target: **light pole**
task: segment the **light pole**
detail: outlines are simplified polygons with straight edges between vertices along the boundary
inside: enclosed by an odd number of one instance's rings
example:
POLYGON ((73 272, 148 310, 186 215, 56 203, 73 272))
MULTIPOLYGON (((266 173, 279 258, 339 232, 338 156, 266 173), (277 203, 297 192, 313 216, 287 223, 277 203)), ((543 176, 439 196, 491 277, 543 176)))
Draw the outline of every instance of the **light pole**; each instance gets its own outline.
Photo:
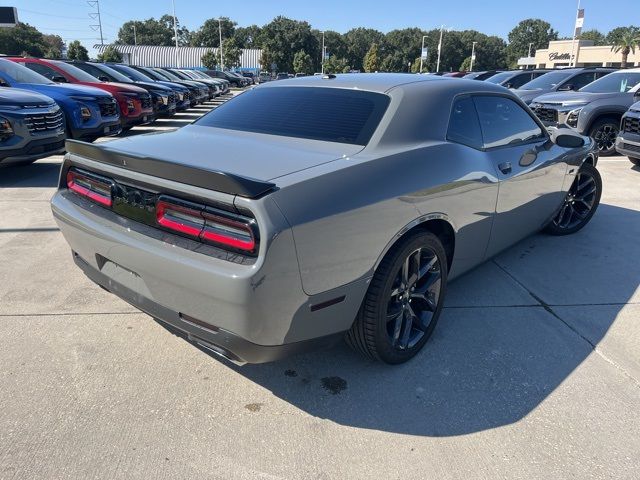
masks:
POLYGON ((222 71, 224 71, 223 56, 222 34, 221 25, 221 19, 220 17, 218 18, 219 24, 219 45, 220 67, 222 71))
MULTIPOLYGON (((442 46, 443 34, 444 29, 445 29, 444 25, 442 25, 440 31, 440 36, 438 46, 438 52, 437 63, 436 72, 440 72, 440 62, 442 46)), ((449 31, 448 27, 446 31, 449 31)))
POLYGON ((176 49, 175 54, 176 65, 179 67, 181 66, 179 61, 178 52, 179 45, 178 45, 177 24, 175 12, 175 0, 172 0, 173 18, 175 42, 176 49))
POLYGON ((321 61, 321 73, 324 74, 324 63, 326 55, 325 50, 325 33, 326 32, 322 31, 322 42, 321 61))
POLYGON ((473 69, 473 63, 475 59, 475 47, 478 42, 477 41, 473 41, 475 42, 472 42, 472 50, 470 66, 470 70, 472 73, 473 69))
POLYGON ((425 38, 427 38, 428 37, 423 35, 422 38, 422 42, 420 60, 420 73, 422 73, 423 69, 423 64, 424 50, 425 38))
POLYGON ((533 42, 531 42, 529 43, 528 58, 532 57, 531 56, 531 53, 533 42))
POLYGON ((134 22, 133 26, 134 38, 134 45, 138 46, 137 45, 137 41, 136 26, 134 22))

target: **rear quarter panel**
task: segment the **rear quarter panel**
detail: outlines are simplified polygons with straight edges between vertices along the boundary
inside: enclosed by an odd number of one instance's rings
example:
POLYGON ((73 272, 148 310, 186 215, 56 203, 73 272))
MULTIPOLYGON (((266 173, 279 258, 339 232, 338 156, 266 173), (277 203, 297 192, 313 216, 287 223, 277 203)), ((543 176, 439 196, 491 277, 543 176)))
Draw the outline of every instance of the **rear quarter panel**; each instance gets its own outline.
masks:
POLYGON ((288 179, 291 183, 273 194, 274 199, 292 225, 304 291, 312 295, 371 276, 378 262, 406 228, 432 218, 446 219, 456 231, 456 250, 452 270, 453 276, 482 261, 488 241, 497 195, 496 177, 486 169, 480 153, 466 147, 442 142, 433 142, 399 152, 391 152, 379 158, 369 158, 364 154, 341 160, 338 169, 335 164, 313 168, 313 176, 303 172, 288 179))

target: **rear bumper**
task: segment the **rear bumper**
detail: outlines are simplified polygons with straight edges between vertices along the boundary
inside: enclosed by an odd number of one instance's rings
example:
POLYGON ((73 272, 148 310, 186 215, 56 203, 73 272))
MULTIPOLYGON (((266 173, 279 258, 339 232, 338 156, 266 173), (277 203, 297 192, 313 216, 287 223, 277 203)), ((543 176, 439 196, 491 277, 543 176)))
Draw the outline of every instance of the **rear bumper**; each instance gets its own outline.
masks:
POLYGON ((149 299, 117 282, 90 265, 74 251, 73 257, 76 264, 90 280, 152 317, 171 332, 200 347, 210 352, 223 357, 237 364, 270 362, 296 354, 320 348, 332 346, 342 338, 343 333, 338 333, 305 341, 270 346, 253 343, 231 332, 198 321, 149 299))

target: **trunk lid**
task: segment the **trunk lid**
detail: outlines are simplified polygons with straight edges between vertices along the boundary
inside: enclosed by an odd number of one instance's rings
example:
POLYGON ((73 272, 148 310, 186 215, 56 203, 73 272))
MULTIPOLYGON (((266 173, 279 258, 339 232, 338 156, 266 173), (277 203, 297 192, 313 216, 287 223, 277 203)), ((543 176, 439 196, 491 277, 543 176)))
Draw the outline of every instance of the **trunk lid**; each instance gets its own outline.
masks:
POLYGON ((229 194, 253 198, 263 195, 277 187, 276 180, 283 176, 357 154, 363 146, 252 133, 191 125, 172 132, 155 133, 124 138, 98 144, 90 144, 73 140, 67 141, 67 150, 70 154, 150 175, 229 194))
POLYGON ((175 131, 129 137, 111 141, 100 147, 119 152, 156 159, 202 170, 222 172, 266 182, 272 181, 283 176, 342 158, 354 155, 362 150, 363 146, 237 131, 205 126, 190 125, 175 131))

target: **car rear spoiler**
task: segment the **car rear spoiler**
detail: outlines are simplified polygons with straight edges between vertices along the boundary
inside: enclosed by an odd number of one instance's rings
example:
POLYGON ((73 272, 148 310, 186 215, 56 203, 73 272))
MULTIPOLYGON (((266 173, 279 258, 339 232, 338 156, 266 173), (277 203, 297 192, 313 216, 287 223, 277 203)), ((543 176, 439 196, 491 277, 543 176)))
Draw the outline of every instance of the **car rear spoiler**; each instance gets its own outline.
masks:
POLYGON ((228 194, 251 198, 256 198, 275 189, 276 185, 272 183, 224 172, 203 169, 157 158, 152 158, 110 148, 107 144, 97 145, 75 140, 66 140, 66 149, 68 153, 84 157, 98 162, 157 177, 228 194))

